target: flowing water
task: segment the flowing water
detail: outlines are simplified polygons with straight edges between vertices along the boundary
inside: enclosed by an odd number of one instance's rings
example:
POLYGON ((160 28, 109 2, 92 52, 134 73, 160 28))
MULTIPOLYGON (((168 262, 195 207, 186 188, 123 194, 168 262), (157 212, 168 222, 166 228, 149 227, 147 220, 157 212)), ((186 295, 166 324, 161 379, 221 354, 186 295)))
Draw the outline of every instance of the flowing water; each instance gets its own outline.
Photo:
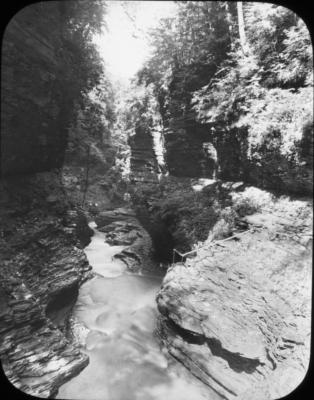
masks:
MULTIPOLYGON (((155 298, 161 283, 161 277, 147 276, 128 272, 122 261, 111 257, 123 249, 123 246, 111 246, 105 242, 105 235, 94 228, 94 235, 90 244, 85 250, 89 261, 98 276, 82 285, 73 313, 74 318, 87 328, 87 334, 81 349, 90 356, 90 363, 79 375, 60 387, 57 398, 96 400, 199 400, 208 399, 208 392, 201 383, 194 378, 180 365, 171 366, 154 333, 157 314, 155 298)), ((91 224, 92 229, 96 226, 91 224)))

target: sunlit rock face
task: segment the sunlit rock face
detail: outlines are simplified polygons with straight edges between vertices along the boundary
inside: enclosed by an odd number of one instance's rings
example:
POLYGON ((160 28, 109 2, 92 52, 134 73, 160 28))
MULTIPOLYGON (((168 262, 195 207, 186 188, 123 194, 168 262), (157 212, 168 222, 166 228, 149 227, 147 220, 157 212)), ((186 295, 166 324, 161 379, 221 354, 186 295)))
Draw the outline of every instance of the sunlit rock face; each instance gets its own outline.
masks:
MULTIPOLYGON (((309 358, 311 315, 311 251, 307 244, 299 244, 285 236, 288 228, 280 219, 276 220, 257 215, 251 216, 248 222, 264 228, 245 235, 237 240, 231 240, 214 247, 199 250, 196 257, 184 263, 176 264, 168 270, 157 298, 158 307, 162 316, 159 325, 161 338, 171 354, 188 368, 191 372, 225 399, 272 399, 284 396, 296 388, 302 381, 308 368, 309 358), (267 221, 273 224, 270 230, 267 221)), ((295 230, 295 221, 288 227, 295 230)))
POLYGON ((62 53, 62 25, 63 21, 58 2, 49 2, 43 7, 41 3, 33 4, 20 10, 8 24, 4 33, 2 44, 1 71, 1 132, 2 138, 1 149, 2 157, 1 166, 3 175, 21 174, 48 170, 61 166, 65 149, 67 122, 68 115, 71 102, 66 92, 65 53, 62 53))
POLYGON ((0 292, 1 302, 0 325, 0 358, 5 373, 14 386, 29 394, 41 397, 48 397, 56 393, 58 386, 85 367, 89 359, 66 339, 66 311, 76 299, 79 285, 89 276, 90 267, 82 248, 89 240, 90 232, 86 230, 87 224, 82 215, 79 217, 77 211, 70 209, 56 173, 42 173, 40 174, 5 180, 1 182, 0 215, 1 234, 0 239, 1 267, 0 272, 0 292))

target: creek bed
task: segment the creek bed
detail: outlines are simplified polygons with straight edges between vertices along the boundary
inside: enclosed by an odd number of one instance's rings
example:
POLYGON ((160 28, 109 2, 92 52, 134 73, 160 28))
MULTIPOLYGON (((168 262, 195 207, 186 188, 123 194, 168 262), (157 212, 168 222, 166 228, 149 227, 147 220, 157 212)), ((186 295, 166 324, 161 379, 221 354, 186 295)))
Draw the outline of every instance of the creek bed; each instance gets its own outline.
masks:
POLYGON ((167 357, 165 351, 161 348, 157 337, 155 333, 157 313, 155 298, 161 284, 162 277, 129 272, 122 261, 112 257, 123 250, 124 246, 111 246, 105 242, 105 234, 95 230, 95 224, 91 223, 94 233, 91 243, 85 250, 89 261, 97 275, 81 286, 77 302, 74 307, 72 317, 78 321, 80 326, 86 327, 81 351, 89 355, 90 360, 89 364, 79 375, 60 387, 57 398, 70 399, 99 400, 165 400, 199 400, 208 399, 208 390, 182 367, 167 357))

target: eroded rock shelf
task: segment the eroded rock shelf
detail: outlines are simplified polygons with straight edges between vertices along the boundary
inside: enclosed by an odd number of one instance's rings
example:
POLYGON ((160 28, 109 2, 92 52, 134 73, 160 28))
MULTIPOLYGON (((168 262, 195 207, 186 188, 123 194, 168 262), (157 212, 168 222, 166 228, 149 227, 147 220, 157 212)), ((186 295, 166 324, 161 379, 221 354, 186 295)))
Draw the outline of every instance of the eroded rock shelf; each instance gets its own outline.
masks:
MULTIPOLYGON (((272 398, 281 397, 289 393, 301 383, 308 369, 310 343, 311 251, 291 240, 282 240, 282 225, 274 224, 271 232, 267 229, 257 229, 236 240, 225 241, 224 246, 214 246, 198 250, 196 257, 185 263, 178 263, 169 269, 157 298, 158 309, 162 315, 159 325, 162 339, 171 354, 186 366, 190 371, 224 398, 252 398, 252 393, 258 398, 272 398)), ((250 221, 263 220, 261 215, 251 216, 250 221)))
POLYGON ((24 178, 14 182, 5 182, 2 186, 2 193, 7 195, 2 197, 1 217, 2 225, 1 252, 3 260, 0 283, 1 287, 0 350, 3 369, 7 377, 14 386, 26 393, 42 397, 50 397, 56 394, 59 385, 82 370, 88 363, 88 358, 74 345, 66 339, 64 317, 58 326, 52 322, 54 314, 58 314, 60 308, 75 302, 79 285, 89 277, 91 268, 82 249, 90 235, 85 219, 75 210, 68 207, 61 189, 57 184, 56 175, 43 173, 35 177, 24 178), (55 198, 51 203, 51 192, 49 188, 54 190, 55 198), (37 197, 33 198, 35 184, 37 189, 37 197), (30 201, 36 202, 36 205, 26 205, 30 201))

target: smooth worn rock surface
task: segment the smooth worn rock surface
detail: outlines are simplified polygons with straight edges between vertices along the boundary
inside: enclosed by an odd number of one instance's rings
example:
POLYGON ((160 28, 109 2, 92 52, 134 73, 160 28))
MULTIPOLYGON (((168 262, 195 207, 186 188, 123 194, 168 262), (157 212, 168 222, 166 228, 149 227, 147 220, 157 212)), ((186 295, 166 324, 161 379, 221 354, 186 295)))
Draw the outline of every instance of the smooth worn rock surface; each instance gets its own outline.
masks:
POLYGON ((261 225, 262 217, 257 214, 247 218, 250 228, 256 229, 235 239, 199 250, 196 257, 185 262, 176 264, 169 269, 157 298, 158 307, 162 316, 159 322, 159 331, 163 341, 171 355, 187 367, 191 372, 225 399, 272 399, 286 395, 297 387, 303 379, 307 371, 309 360, 311 304, 311 250, 310 241, 305 242, 300 240, 301 236, 306 236, 312 221, 297 225, 297 220, 274 217, 272 227, 261 225), (261 224, 258 228, 255 224, 256 220, 261 224), (296 233, 300 239, 295 239, 296 233))
POLYGON ((14 386, 29 394, 41 397, 49 397, 56 394, 58 387, 68 379, 75 375, 88 364, 88 357, 80 352, 78 348, 67 340, 62 325, 58 326, 57 314, 75 301, 79 285, 89 276, 91 268, 82 249, 87 236, 82 233, 83 216, 78 217, 78 211, 69 208, 62 190, 58 185, 59 179, 58 175, 53 173, 44 173, 33 176, 1 182, 1 231, 0 244, 1 250, 0 289, 1 307, 0 318, 0 357, 5 374, 14 386))
POLYGON ((152 260, 152 240, 147 232, 138 221, 133 210, 125 208, 118 208, 113 210, 101 212, 96 218, 96 223, 99 231, 106 233, 106 242, 112 245, 119 246, 128 246, 123 250, 114 256, 114 257, 122 260, 130 271, 148 270, 155 269, 156 265, 152 260))

